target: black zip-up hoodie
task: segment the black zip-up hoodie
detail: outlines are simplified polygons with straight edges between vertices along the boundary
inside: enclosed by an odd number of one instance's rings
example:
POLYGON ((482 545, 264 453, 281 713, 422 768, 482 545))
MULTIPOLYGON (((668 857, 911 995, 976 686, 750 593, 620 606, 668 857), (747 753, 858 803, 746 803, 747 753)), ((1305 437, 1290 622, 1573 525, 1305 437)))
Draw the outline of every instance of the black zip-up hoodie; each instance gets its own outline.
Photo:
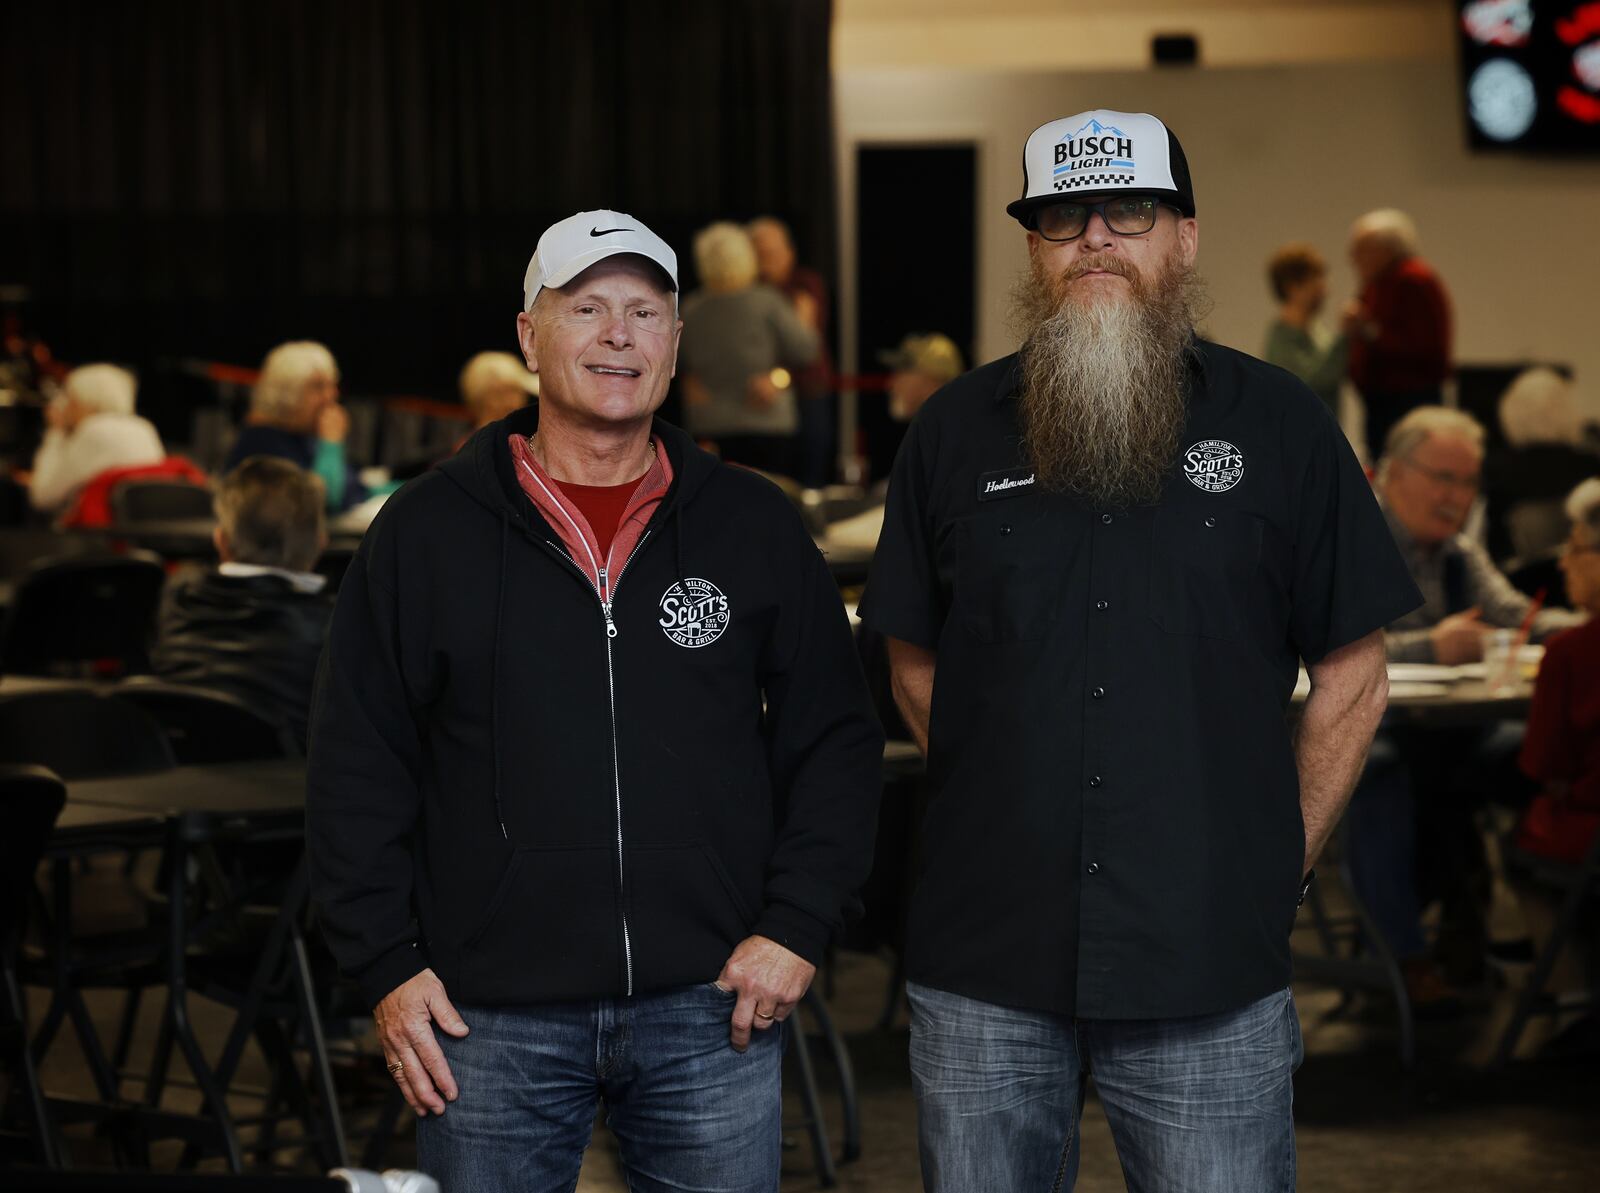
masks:
POLYGON ((533 1003, 631 994, 714 979, 740 939, 760 933, 816 963, 870 867, 883 745, 834 581, 796 512, 771 483, 701 452, 681 430, 657 421, 675 478, 629 561, 613 577, 612 637, 597 593, 516 482, 507 435, 532 433, 538 414, 531 408, 477 432, 456 457, 391 496, 345 575, 318 678, 308 760, 307 829, 314 893, 330 947, 372 1005, 425 967, 433 967, 452 999, 467 1003, 533 1003))

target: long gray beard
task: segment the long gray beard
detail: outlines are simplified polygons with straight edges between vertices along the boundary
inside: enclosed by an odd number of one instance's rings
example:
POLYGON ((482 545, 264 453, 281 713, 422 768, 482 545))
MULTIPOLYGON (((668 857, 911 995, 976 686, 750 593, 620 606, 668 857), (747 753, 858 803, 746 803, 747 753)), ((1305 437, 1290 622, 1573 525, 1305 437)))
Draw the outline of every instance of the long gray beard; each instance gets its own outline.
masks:
POLYGON ((1045 276, 1036 263, 1013 293, 1014 317, 1023 336, 1020 408, 1024 448, 1042 488, 1073 494, 1095 505, 1122 508, 1153 504, 1159 497, 1165 473, 1176 459, 1186 412, 1186 371, 1192 331, 1203 303, 1203 289, 1195 270, 1174 259, 1154 281, 1147 281, 1121 258, 1081 261, 1060 280, 1045 276), (1065 279, 1088 267, 1110 269, 1131 281, 1128 298, 1090 301, 1059 297, 1065 279))

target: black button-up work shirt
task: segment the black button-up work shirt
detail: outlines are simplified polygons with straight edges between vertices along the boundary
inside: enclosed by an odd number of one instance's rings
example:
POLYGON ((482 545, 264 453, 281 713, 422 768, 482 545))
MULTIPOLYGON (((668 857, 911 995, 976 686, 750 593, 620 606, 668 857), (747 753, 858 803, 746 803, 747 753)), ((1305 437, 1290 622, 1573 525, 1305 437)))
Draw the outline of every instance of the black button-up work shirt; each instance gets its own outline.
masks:
POLYGON ((1421 603, 1358 463, 1328 410, 1292 375, 1216 344, 1197 340, 1181 454, 1155 507, 1105 510, 1038 487, 1019 447, 1015 356, 973 371, 932 397, 910 429, 893 471, 885 521, 860 616, 880 633, 936 650, 923 873, 913 906, 907 967, 912 981, 991 1002, 1096 1018, 1166 1018, 1233 1010, 1290 983, 1289 946, 1305 850, 1296 767, 1285 717, 1299 667, 1379 628, 1421 603))

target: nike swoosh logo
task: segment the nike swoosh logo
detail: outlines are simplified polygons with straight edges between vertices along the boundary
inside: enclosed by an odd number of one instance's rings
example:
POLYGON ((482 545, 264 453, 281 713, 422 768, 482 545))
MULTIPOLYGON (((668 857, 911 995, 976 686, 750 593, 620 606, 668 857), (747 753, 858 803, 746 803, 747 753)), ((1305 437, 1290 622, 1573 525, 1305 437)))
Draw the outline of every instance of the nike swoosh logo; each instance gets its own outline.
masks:
POLYGON ((604 229, 592 228, 590 233, 591 237, 597 237, 618 232, 632 231, 631 228, 621 227, 623 228, 604 229))

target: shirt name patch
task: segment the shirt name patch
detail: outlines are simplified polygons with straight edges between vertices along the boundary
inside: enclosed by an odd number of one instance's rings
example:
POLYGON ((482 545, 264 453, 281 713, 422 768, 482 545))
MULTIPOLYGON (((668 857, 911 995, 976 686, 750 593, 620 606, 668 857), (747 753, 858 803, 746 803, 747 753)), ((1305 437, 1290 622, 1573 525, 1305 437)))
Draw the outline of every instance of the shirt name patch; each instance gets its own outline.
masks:
POLYGON ((1193 445, 1183 453, 1183 471, 1188 480, 1197 487, 1208 493, 1222 493, 1234 487, 1242 480, 1245 469, 1244 455, 1230 442, 1218 440, 1204 440, 1193 445))
POLYGON ((981 502, 1017 496, 1035 484, 1036 477, 1034 470, 1011 469, 988 472, 979 476, 977 487, 977 498, 981 502))

